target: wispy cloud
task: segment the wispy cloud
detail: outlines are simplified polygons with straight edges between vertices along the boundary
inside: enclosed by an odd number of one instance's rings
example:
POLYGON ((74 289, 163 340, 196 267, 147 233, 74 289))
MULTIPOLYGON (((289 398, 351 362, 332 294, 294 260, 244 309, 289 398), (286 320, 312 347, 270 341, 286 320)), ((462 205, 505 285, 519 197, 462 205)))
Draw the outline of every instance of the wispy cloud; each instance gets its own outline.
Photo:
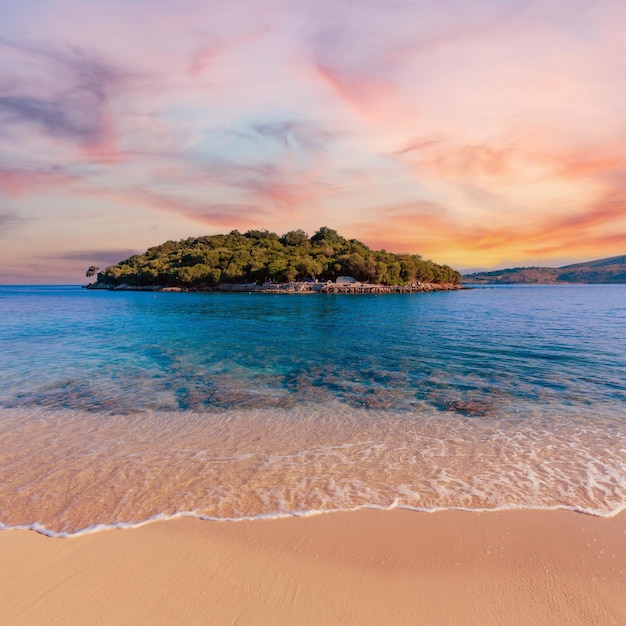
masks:
POLYGON ((3 212, 0 215, 0 239, 5 238, 9 236, 13 228, 19 225, 23 220, 20 216, 13 213, 3 212))
POLYGON ((237 228, 250 224, 259 225, 268 214, 267 210, 258 206, 233 202, 229 203, 213 203, 209 201, 199 201, 195 199, 186 197, 181 194, 177 195, 135 188, 126 190, 112 197, 127 205, 140 205, 162 211, 200 223, 213 228, 221 228, 230 226, 237 228))
POLYGON ((104 267, 110 265, 115 264, 133 255, 142 253, 145 250, 135 249, 117 249, 105 250, 95 249, 93 250, 76 250, 50 255, 42 255, 37 258, 50 261, 51 260, 75 261, 85 264, 94 264, 104 267))
POLYGON ((244 25, 244 31, 240 33, 219 35, 220 34, 212 33, 202 36, 200 43, 196 46, 191 55, 191 60, 189 66, 189 71, 193 77, 198 77, 203 73, 223 54, 233 49, 259 39, 268 33, 270 29, 267 25, 257 26, 249 28, 244 25))
POLYGON ((301 120, 282 120, 278 121, 253 124, 252 128, 259 136, 274 139, 287 149, 298 146, 312 152, 319 152, 325 150, 329 144, 337 138, 338 133, 329 130, 312 123, 301 120))
POLYGON ((83 148, 89 156, 107 160, 117 158, 117 151, 112 100, 129 87, 134 74, 79 48, 63 48, 4 40, 0 40, 0 45, 6 60, 1 66, 0 81, 3 93, 0 97, 0 122, 10 126, 24 126, 33 131, 43 132, 52 138, 71 142, 83 148), (34 74, 16 73, 11 61, 18 67, 36 66, 39 70, 34 74))
POLYGON ((67 187, 77 179, 59 166, 49 166, 33 165, 29 167, 9 167, 0 165, 0 196, 16 197, 43 193, 51 189, 62 187, 67 187))

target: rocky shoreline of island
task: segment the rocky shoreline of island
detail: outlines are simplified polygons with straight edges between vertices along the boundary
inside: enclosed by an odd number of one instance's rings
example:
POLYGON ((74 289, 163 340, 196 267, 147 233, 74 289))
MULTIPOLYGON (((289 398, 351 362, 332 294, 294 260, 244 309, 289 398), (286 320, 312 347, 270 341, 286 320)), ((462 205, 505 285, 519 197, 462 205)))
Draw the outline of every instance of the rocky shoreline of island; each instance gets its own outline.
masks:
POLYGON ((189 287, 150 285, 111 285, 96 283, 84 285, 84 289, 116 291, 167 292, 213 292, 236 293, 288 294, 368 294, 372 295, 420 293, 461 290, 466 288, 459 284, 447 283, 431 283, 415 282, 408 285, 390 285, 363 283, 356 281, 331 281, 321 282, 298 281, 285 283, 265 283, 261 284, 251 283, 223 283, 217 286, 202 285, 193 287, 189 287))

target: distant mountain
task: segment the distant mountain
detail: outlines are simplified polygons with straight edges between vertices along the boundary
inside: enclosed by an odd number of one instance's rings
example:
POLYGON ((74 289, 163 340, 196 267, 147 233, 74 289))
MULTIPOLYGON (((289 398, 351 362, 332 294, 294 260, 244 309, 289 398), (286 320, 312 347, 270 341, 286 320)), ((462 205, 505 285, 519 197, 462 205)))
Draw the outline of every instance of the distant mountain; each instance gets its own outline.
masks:
POLYGON ((582 284, 615 283, 626 283, 626 255, 570 265, 557 268, 541 267, 523 267, 468 274, 462 276, 462 283, 467 284, 558 284, 577 283, 582 284))

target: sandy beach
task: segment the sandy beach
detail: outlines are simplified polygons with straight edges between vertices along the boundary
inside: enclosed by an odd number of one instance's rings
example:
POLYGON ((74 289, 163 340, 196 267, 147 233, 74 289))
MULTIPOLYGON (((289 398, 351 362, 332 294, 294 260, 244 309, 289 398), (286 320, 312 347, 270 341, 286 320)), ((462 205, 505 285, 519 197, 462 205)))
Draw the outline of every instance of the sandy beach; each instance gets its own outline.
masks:
POLYGON ((106 531, 65 539, 48 538, 32 531, 0 531, 0 600, 2 624, 235 624, 626 624, 626 513, 604 519, 567 511, 435 512, 361 510, 302 518, 230 522, 210 522, 187 518, 152 523, 132 529, 106 531))

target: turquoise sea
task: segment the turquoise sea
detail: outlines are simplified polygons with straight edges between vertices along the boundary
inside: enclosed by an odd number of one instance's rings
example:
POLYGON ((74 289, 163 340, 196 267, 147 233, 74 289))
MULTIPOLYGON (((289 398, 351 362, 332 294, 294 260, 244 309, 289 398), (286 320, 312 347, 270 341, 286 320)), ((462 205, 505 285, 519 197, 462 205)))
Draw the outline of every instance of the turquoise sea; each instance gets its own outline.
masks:
POLYGON ((299 515, 362 507, 436 509, 566 508, 607 517, 626 507, 626 285, 516 286, 406 295, 293 295, 90 291, 74 286, 0 286, 0 527, 30 527, 54 536, 181 515, 226 519, 299 515))

